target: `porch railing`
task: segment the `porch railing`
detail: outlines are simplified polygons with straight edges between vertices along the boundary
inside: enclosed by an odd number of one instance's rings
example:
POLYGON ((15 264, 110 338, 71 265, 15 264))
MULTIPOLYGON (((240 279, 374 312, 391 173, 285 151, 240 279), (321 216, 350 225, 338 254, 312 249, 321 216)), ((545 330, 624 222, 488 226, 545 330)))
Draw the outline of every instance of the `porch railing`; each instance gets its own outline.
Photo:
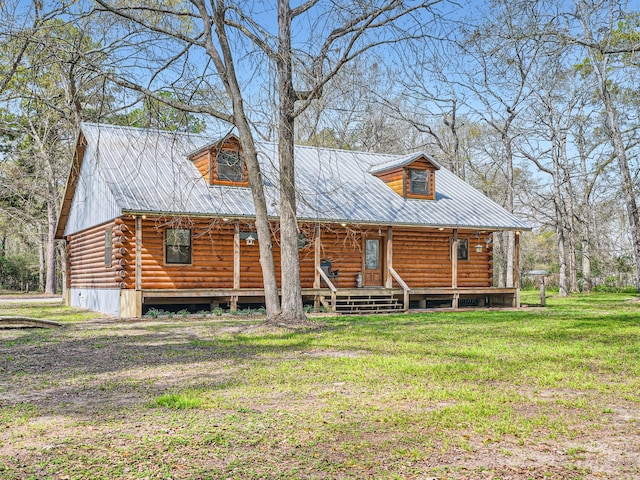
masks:
POLYGON ((331 291, 331 312, 335 314, 336 308, 336 300, 337 288, 333 284, 322 268, 318 265, 316 268, 322 279, 327 285, 331 291))
POLYGON ((409 293, 411 289, 395 270, 391 265, 389 268, 389 272, 391 275, 398 283, 402 288, 404 293, 403 298, 404 310, 407 311, 409 310, 409 293))

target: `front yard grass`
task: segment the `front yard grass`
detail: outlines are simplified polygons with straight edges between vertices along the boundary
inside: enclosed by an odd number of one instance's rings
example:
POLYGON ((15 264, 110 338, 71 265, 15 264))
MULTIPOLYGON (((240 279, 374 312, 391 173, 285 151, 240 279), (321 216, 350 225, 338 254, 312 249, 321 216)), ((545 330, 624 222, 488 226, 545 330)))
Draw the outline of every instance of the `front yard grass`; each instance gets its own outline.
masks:
MULTIPOLYGON (((594 294, 550 299, 545 309, 450 311, 384 316, 320 318, 316 329, 290 330, 265 326, 260 318, 202 317, 133 320, 89 319, 88 313, 57 306, 11 306, 13 313, 67 322, 65 328, 51 330, 0 330, 0 479, 161 478, 336 478, 543 479, 640 478, 640 304, 629 294, 594 294)), ((535 302, 537 292, 524 292, 523 301, 535 302)))

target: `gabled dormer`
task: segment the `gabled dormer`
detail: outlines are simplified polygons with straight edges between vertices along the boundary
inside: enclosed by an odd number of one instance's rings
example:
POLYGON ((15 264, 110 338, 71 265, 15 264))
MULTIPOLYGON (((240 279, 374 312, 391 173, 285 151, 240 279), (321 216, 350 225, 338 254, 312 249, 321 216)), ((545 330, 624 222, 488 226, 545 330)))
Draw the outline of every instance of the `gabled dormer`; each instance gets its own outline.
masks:
POLYGON ((440 165, 425 153, 419 152, 386 163, 375 166, 369 172, 382 180, 393 190, 405 198, 433 200, 435 199, 436 186, 435 181, 435 172, 440 169, 440 165))
POLYGON ((189 158, 198 169, 210 185, 220 185, 246 187, 248 186, 248 174, 239 140, 236 136, 231 135, 221 141, 202 148, 191 154, 189 158))

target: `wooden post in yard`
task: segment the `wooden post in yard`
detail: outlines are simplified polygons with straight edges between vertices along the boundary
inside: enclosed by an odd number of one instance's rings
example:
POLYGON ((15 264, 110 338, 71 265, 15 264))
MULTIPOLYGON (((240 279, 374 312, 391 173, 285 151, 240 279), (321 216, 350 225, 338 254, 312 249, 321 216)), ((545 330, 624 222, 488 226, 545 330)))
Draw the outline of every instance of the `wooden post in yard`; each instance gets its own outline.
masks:
POLYGON ((539 280, 540 298, 540 305, 545 307, 546 303, 545 280, 545 275, 540 275, 538 276, 539 280))

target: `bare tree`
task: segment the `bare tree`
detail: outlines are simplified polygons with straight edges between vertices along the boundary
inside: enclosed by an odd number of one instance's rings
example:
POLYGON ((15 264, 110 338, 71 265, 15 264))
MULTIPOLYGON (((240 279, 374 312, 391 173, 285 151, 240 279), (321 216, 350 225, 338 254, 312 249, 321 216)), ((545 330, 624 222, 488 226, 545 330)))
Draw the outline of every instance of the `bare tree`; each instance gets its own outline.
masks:
POLYGON ((93 79, 87 76, 81 65, 82 50, 94 46, 83 32, 57 19, 58 10, 43 15, 40 2, 34 2, 34 8, 28 12, 35 18, 31 27, 15 33, 14 41, 20 46, 18 59, 11 72, 11 81, 6 84, 0 121, 0 128, 5 138, 11 139, 7 147, 4 174, 14 179, 9 186, 12 196, 22 198, 27 206, 23 214, 33 215, 32 221, 41 222, 40 215, 46 217, 43 228, 39 225, 37 238, 41 245, 41 282, 46 293, 54 293, 57 287, 55 231, 60 193, 67 168, 65 160, 75 137, 80 119, 81 104, 88 100, 90 90, 99 90, 101 102, 104 91, 93 79), (47 233, 40 234, 40 228, 47 233))
MULTIPOLYGON (((461 45, 466 56, 475 65, 465 73, 466 85, 474 99, 467 102, 479 118, 495 131, 501 143, 500 162, 504 167, 507 187, 504 205, 509 212, 514 212, 514 142, 520 134, 515 124, 517 118, 524 111, 531 93, 529 78, 542 45, 536 37, 523 32, 530 32, 540 14, 538 3, 500 1, 494 3, 491 17, 471 31, 467 31, 465 41, 461 45)), ((506 286, 513 286, 513 266, 515 237, 514 232, 506 232, 506 286)))
MULTIPOLYGON (((374 4, 347 1, 326 5, 316 0, 310 0, 293 9, 288 1, 280 0, 275 9, 268 6, 258 15, 234 3, 221 0, 195 0, 177 5, 169 1, 151 7, 144 2, 123 6, 118 2, 96 0, 102 10, 117 16, 137 29, 131 36, 147 36, 151 41, 174 42, 171 58, 156 64, 147 85, 111 74, 112 79, 123 85, 184 110, 208 114, 234 124, 238 130, 248 170, 255 207, 268 316, 289 322, 304 319, 299 274, 297 241, 298 235, 296 200, 295 167, 293 148, 295 119, 317 99, 321 97, 325 87, 345 65, 366 51, 409 38, 422 38, 429 26, 424 13, 440 0, 406 3, 389 0, 374 4), (243 57, 251 60, 251 69, 262 82, 273 85, 278 107, 277 122, 280 184, 280 225, 282 312, 278 307, 266 205, 254 137, 248 112, 255 98, 249 88, 240 81, 239 74, 247 78, 243 57), (162 99, 152 85, 174 67, 187 69, 188 55, 196 55, 195 49, 202 49, 213 69, 198 72, 198 80, 181 78, 186 85, 200 82, 213 72, 222 85, 229 111, 204 102, 195 103, 193 94, 172 99, 162 99), (292 27, 297 22, 313 27, 296 29, 296 36, 292 36, 292 27), (304 80, 297 65, 311 65, 304 80), (296 89, 296 82, 306 87, 296 89)), ((189 74, 195 73, 189 63, 189 74)))
MULTIPOLYGON (((577 2, 575 15, 582 28, 582 35, 576 38, 576 42, 585 48, 592 69, 592 73, 597 81, 597 91, 606 115, 607 132, 615 154, 620 174, 622 191, 631 232, 636 270, 636 284, 640 289, 640 216, 636 199, 637 193, 635 183, 630 170, 626 147, 621 127, 620 117, 611 85, 614 80, 610 71, 615 67, 617 49, 614 44, 614 33, 617 22, 624 18, 624 13, 619 3, 613 0, 593 1, 582 0, 577 2)), ((634 44, 622 50, 632 51, 634 55, 639 55, 634 44)), ((620 69, 624 66, 619 64, 620 69)))

